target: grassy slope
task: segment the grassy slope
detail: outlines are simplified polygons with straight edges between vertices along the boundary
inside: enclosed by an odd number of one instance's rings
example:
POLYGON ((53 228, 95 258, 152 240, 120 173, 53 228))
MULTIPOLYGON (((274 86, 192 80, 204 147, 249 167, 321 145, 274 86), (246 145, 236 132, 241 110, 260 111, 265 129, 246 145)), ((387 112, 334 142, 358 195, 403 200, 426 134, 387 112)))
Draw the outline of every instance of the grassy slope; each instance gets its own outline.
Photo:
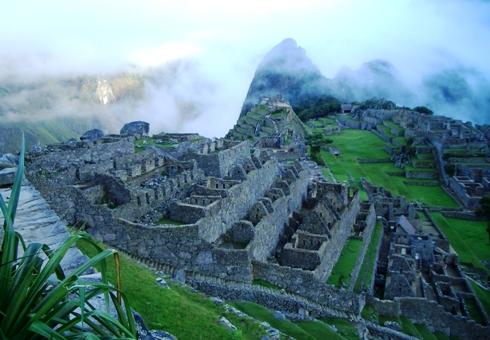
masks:
MULTIPOLYGON (((193 294, 189 290, 170 282, 170 290, 159 287, 155 280, 156 276, 148 269, 121 256, 122 289, 128 297, 132 307, 142 315, 149 329, 158 329, 167 331, 180 339, 258 339, 264 334, 264 330, 259 328, 258 324, 232 314, 227 313, 222 305, 218 305, 207 299, 201 294, 193 294), (221 316, 225 316, 230 322, 238 328, 239 332, 234 332, 217 323, 221 316)), ((89 256, 95 255, 93 251, 85 242, 81 241, 76 246, 89 256)), ((115 267, 112 260, 107 262, 110 274, 109 278, 113 283, 115 280, 115 267)))

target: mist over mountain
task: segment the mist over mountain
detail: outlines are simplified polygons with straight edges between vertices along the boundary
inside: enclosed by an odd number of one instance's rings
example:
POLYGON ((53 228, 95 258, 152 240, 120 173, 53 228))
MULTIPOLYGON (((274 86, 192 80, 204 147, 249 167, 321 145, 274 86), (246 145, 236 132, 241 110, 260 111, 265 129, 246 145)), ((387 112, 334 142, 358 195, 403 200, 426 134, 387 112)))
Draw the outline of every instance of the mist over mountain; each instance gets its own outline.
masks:
POLYGON ((403 81, 400 75, 392 63, 386 60, 382 60, 378 59, 369 61, 362 64, 359 69, 353 70, 347 67, 343 67, 333 79, 334 88, 333 95, 346 102, 358 101, 360 102, 373 97, 390 99, 400 105, 411 106, 416 105, 416 99, 414 94, 403 81))
POLYGON ((424 78, 422 86, 423 100, 438 113, 453 117, 464 117, 467 119, 479 124, 486 124, 490 123, 490 81, 484 77, 482 73, 474 69, 470 69, 463 67, 445 69, 424 78))
POLYGON ((314 96, 320 96, 331 92, 331 82, 323 75, 315 64, 308 58, 304 49, 298 46, 295 40, 288 38, 272 48, 271 51, 267 53, 258 66, 250 86, 243 105, 240 116, 245 115, 253 106, 259 102, 261 97, 265 97, 275 95, 279 93, 284 95, 285 99, 294 107, 302 98, 314 96))
POLYGON ((143 120, 151 123, 153 133, 184 131, 186 126, 197 118, 210 106, 207 98, 214 85, 199 73, 198 66, 188 61, 180 60, 168 63, 161 67, 108 74, 56 75, 32 78, 14 77, 0 78, 0 151, 5 152, 12 152, 19 149, 22 129, 26 137, 27 146, 57 142, 81 136, 85 131, 96 128, 108 133, 119 133, 119 129, 128 121, 143 120))
POLYGON ((305 50, 297 45, 293 39, 285 39, 266 54, 258 66, 250 86, 241 111, 241 117, 263 97, 282 93, 295 110, 305 108, 304 102, 317 102, 321 104, 325 97, 333 97, 342 102, 350 103, 355 101, 360 102, 373 98, 383 98, 394 102, 399 106, 427 106, 437 114, 482 124, 490 120, 490 82, 482 73, 473 68, 436 68, 417 83, 409 85, 390 61, 377 59, 365 62, 359 68, 354 70, 344 66, 331 80, 325 77, 307 55, 305 50))

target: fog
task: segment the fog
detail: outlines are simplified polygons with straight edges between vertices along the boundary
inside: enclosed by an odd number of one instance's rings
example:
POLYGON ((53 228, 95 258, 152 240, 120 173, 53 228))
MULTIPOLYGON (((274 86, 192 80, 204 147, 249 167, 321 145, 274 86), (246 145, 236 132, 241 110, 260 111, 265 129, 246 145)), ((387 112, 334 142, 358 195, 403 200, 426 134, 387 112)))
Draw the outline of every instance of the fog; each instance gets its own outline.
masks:
MULTIPOLYGON (((4 108, 20 106, 31 98, 44 98, 40 112, 28 114, 29 119, 60 115, 106 115, 113 132, 118 132, 124 121, 145 120, 151 123, 151 134, 166 131, 182 131, 197 132, 209 137, 223 137, 236 121, 254 73, 266 53, 286 38, 294 38, 325 77, 332 79, 345 67, 358 75, 365 74, 364 63, 377 59, 386 60, 393 66, 397 81, 413 95, 406 103, 395 100, 400 105, 427 105, 437 113, 480 123, 488 121, 490 102, 489 90, 490 68, 490 2, 463 0, 368 1, 356 0, 313 0, 251 1, 240 3, 217 0, 147 1, 48 1, 4 1, 0 6, 0 84, 7 84, 10 88, 90 75, 102 77, 123 72, 152 74, 143 80, 144 92, 135 99, 104 106, 92 106, 71 93, 72 89, 64 83, 55 85, 63 94, 62 98, 51 90, 52 99, 47 101, 43 86, 33 86, 16 93, 0 93, 0 103, 4 108)), ((3 118, 18 119, 12 110, 4 109, 3 118)))

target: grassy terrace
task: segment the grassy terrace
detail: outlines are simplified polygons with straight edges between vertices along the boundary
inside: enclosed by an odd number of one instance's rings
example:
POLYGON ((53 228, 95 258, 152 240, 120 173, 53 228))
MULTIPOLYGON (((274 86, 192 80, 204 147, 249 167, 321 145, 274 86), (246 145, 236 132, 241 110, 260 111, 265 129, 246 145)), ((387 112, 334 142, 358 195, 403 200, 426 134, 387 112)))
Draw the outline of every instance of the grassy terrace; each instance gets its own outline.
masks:
POLYGON ((324 125, 325 124, 319 121, 311 120, 311 122, 310 120, 311 124, 317 127, 323 127, 324 125))
POLYGON ((390 128, 383 125, 378 125, 378 128, 382 130, 383 131, 379 131, 385 134, 386 136, 394 138, 397 137, 396 135, 392 133, 390 128))
POLYGON ((445 217, 440 213, 436 212, 432 212, 431 214, 435 221, 446 236, 450 241, 453 248, 459 254, 461 263, 470 264, 477 268, 485 268, 479 260, 483 260, 490 261, 490 248, 488 234, 486 231, 487 225, 486 221, 476 221, 462 220, 453 218, 445 217))
MULTIPOLYGON (((420 186, 406 185, 403 183, 433 183, 435 180, 408 179, 403 176, 391 176, 386 173, 403 173, 402 169, 395 167, 393 163, 358 163, 356 158, 363 159, 383 159, 390 158, 390 155, 383 149, 385 142, 374 134, 367 131, 361 130, 348 129, 342 131, 341 135, 328 136, 334 141, 330 145, 340 150, 342 154, 337 157, 326 151, 322 150, 321 153, 332 173, 338 182, 349 181, 349 174, 354 178, 354 182, 350 183, 350 186, 361 188, 360 181, 361 177, 376 185, 382 185, 386 189, 390 190, 394 195, 401 195, 406 196, 409 201, 417 200, 425 202, 429 205, 453 207, 458 207, 457 203, 439 186, 432 186, 428 187, 420 186)), ((415 171, 436 171, 435 169, 415 168, 409 165, 415 171)), ((361 191, 361 199, 367 199, 367 195, 361 191)))
POLYGON ((356 282, 354 289, 355 292, 367 291, 368 286, 372 279, 373 271, 377 258, 376 259, 377 251, 377 247, 380 239, 382 235, 383 228, 380 222, 376 222, 368 249, 367 251, 356 282), (363 281, 364 279, 364 285, 361 287, 363 281))
POLYGON ((135 153, 142 152, 146 146, 156 146, 162 148, 169 148, 174 146, 178 144, 167 143, 163 144, 158 144, 156 143, 156 139, 150 138, 146 137, 148 138, 141 138, 137 140, 134 141, 135 147, 135 153), (145 142, 147 143, 145 145, 144 141, 145 142), (135 146, 138 145, 140 146, 135 146))
POLYGON ((410 164, 405 164, 404 169, 411 172, 437 172, 437 169, 435 168, 417 168, 413 166, 410 164))
POLYGON ((401 127, 401 126, 390 120, 386 121, 385 121, 390 127, 399 131, 405 131, 405 129, 401 127))
POLYGON ((351 274, 356 262, 360 255, 362 248, 363 240, 355 239, 349 239, 343 248, 342 253, 334 267, 331 274, 327 280, 327 284, 331 284, 336 286, 337 288, 341 288, 343 282, 348 288, 351 280, 351 274))
POLYGON ((320 118, 318 119, 324 123, 324 124, 331 125, 337 125, 337 123, 335 119, 334 118, 322 117, 324 118, 320 118))

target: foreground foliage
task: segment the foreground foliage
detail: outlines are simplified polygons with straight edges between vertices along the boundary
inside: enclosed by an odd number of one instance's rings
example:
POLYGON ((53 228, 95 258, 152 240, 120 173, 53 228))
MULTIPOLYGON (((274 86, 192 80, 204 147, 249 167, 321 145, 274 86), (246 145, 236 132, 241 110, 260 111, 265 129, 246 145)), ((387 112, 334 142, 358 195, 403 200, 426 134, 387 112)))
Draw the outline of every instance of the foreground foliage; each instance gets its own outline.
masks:
POLYGON ((56 250, 52 250, 45 244, 34 242, 26 245, 21 235, 14 230, 14 223, 22 184, 24 165, 24 142, 22 142, 19 164, 8 206, 0 194, 0 207, 4 218, 2 247, 0 253, 0 339, 96 339, 100 337, 105 339, 116 338, 136 338, 134 322, 128 303, 122 308, 119 301, 121 297, 116 289, 108 285, 104 262, 107 257, 113 255, 115 251, 98 249, 95 256, 68 275, 65 274, 60 264, 70 247, 84 235, 78 233, 63 242, 56 250), (104 311, 96 310, 93 306, 92 299, 103 293, 108 307, 110 298, 116 308, 119 321, 104 311), (98 283, 84 281, 80 276, 97 264, 101 264, 102 282, 98 283))

